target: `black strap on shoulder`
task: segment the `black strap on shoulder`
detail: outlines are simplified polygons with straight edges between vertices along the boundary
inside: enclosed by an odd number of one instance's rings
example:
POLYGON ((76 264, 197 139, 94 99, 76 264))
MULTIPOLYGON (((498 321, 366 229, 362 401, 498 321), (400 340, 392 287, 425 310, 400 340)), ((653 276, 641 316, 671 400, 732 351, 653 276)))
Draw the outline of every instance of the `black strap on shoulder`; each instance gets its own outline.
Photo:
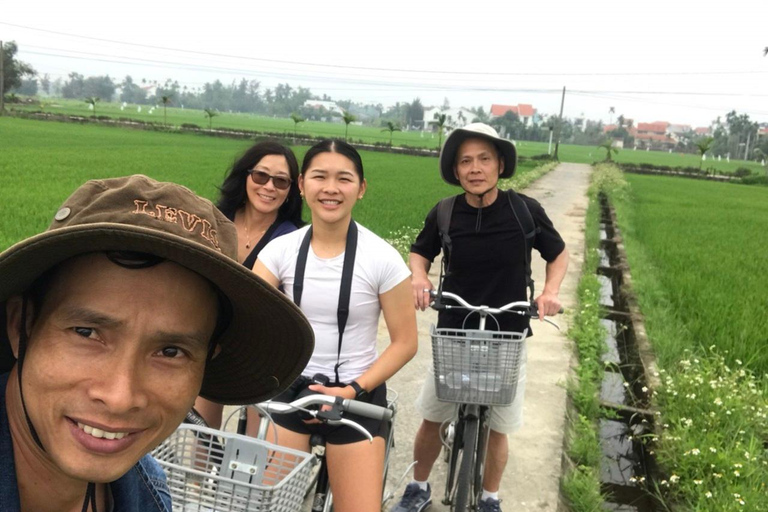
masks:
POLYGON ((450 222, 457 195, 440 200, 437 206, 437 225, 442 251, 442 258, 441 271, 438 283, 437 301, 438 305, 442 296, 442 288, 444 279, 450 272, 450 254, 452 254, 452 242, 449 234, 450 222))
MULTIPOLYGON (((526 285, 529 290, 530 300, 534 300, 534 282, 532 276, 530 257, 536 235, 540 232, 534 221, 529 209, 523 199, 513 190, 509 189, 505 191, 500 190, 507 198, 512 211, 524 237, 525 244, 524 249, 524 255, 526 267, 526 285)), ((457 195, 440 200, 437 206, 437 222, 439 235, 443 253, 443 260, 437 296, 441 295, 443 281, 443 277, 450 274, 450 258, 452 243, 449 233, 451 218, 457 195)))
POLYGON ((526 282, 530 296, 530 301, 534 301, 534 281, 532 277, 532 273, 530 257, 536 235, 540 232, 540 228, 536 226, 529 209, 522 198, 514 191, 514 190, 510 189, 506 191, 502 191, 507 197, 511 208, 524 236, 525 244, 526 282))
POLYGON ((243 263, 244 266, 250 269, 252 268, 260 252, 271 240, 274 233, 277 229, 282 220, 278 219, 270 225, 270 226, 250 253, 246 258, 243 263))
MULTIPOLYGON (((339 335, 337 354, 337 362, 334 367, 334 371, 337 385, 341 382, 339 376, 339 367, 343 364, 340 359, 343 335, 349 315, 350 308, 351 290, 355 259, 357 246, 358 232, 357 226, 354 220, 350 220, 350 224, 348 228, 337 312, 337 319, 339 335)), ((312 236, 312 226, 310 226, 302 242, 297 259, 293 289, 293 298, 296 305, 300 307, 303 288, 304 277, 309 248, 312 236)))

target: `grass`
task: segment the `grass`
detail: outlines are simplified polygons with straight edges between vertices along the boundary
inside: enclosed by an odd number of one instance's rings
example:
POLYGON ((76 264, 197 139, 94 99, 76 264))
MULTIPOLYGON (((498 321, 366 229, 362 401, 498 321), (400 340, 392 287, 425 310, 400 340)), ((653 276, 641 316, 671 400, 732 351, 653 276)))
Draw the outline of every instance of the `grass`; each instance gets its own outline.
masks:
POLYGON ((598 166, 592 176, 592 183, 588 192, 590 200, 586 215, 585 238, 585 258, 577 291, 578 305, 568 335, 574 342, 578 358, 578 365, 575 369, 575 377, 568 382, 568 394, 576 410, 568 415, 567 453, 575 467, 564 476, 562 483, 563 490, 573 512, 589 512, 602 510, 603 496, 600 491, 600 478, 601 450, 597 424, 602 413, 599 400, 599 394, 603 372, 601 357, 606 348, 605 341, 605 330, 601 323, 600 286, 596 273, 599 263, 599 224, 600 206, 597 193, 611 189, 617 196, 627 186, 618 168, 611 166, 598 166))
POLYGON ((672 510, 711 512, 739 510, 768 511, 768 492, 765 486, 768 481, 768 355, 766 351, 765 291, 768 276, 763 272, 768 223, 768 191, 762 188, 661 177, 629 175, 630 193, 612 196, 633 276, 633 286, 645 318, 647 333, 658 357, 662 386, 652 398, 662 415, 656 421, 663 427, 654 447, 657 459, 667 476, 654 489, 672 510))
MULTIPOLYGON (((67 123, 44 122, 4 117, 0 119, 0 202, 5 213, 0 220, 0 249, 45 229, 59 205, 81 184, 88 179, 110 177, 141 173, 162 181, 173 181, 184 185, 203 196, 215 200, 218 187, 235 158, 251 144, 247 141, 188 134, 154 132, 67 123)), ((446 184, 439 178, 437 158, 362 151, 362 157, 369 186, 365 198, 355 206, 355 218, 381 236, 398 243, 401 252, 406 251, 429 210, 443 197, 458 193, 459 189, 446 184)), ((522 180, 537 164, 529 161, 521 164, 518 173, 522 180)), ((302 158, 308 147, 294 147, 298 157, 302 158)))
POLYGON ((738 358, 755 371, 768 373, 768 351, 755 349, 768 343, 768 318, 765 299, 768 286, 768 275, 765 271, 765 249, 768 245, 768 192, 765 188, 662 177, 627 175, 632 193, 624 200, 614 201, 633 270, 635 285, 640 295, 640 306, 648 316, 648 328, 656 333, 654 344, 662 364, 669 364, 684 357, 687 349, 702 350, 713 344, 727 354, 730 365, 738 358), (667 309, 671 314, 660 314, 667 309))
MULTIPOLYGON (((344 138, 345 126, 341 121, 333 123, 306 121, 295 126, 290 118, 276 118, 250 114, 222 112, 213 119, 213 128, 223 128, 251 130, 281 134, 285 137, 294 137, 294 128, 298 136, 309 135, 344 138)), ((618 163, 648 163, 658 165, 685 167, 699 167, 700 159, 697 155, 665 152, 622 149, 614 157, 618 163)), ((96 115, 116 118, 121 117, 163 124, 163 106, 156 107, 153 113, 149 114, 150 106, 142 104, 140 113, 137 105, 129 105, 122 111, 120 103, 97 103, 96 115)), ((605 152, 596 146, 583 146, 561 143, 559 150, 560 160, 565 162, 590 163, 603 160, 605 152)), ((392 142, 396 146, 407 146, 429 148, 437 148, 439 139, 436 133, 413 131, 393 132, 392 142)), ((167 120, 169 125, 194 124, 207 130, 209 122, 202 110, 167 107, 167 120)), ((349 139, 367 143, 389 144, 389 134, 379 127, 351 124, 349 128, 349 139)), ((44 107, 45 112, 91 117, 92 112, 84 101, 53 98, 50 104, 44 107)), ((711 168, 721 172, 733 172, 739 167, 747 167, 757 174, 765 174, 767 169, 756 162, 736 160, 730 162, 707 160, 704 165, 704 169, 711 168)), ((517 141, 520 156, 531 156, 548 153, 548 142, 517 141)), ((39 111, 39 105, 14 104, 6 107, 24 111, 39 111)))

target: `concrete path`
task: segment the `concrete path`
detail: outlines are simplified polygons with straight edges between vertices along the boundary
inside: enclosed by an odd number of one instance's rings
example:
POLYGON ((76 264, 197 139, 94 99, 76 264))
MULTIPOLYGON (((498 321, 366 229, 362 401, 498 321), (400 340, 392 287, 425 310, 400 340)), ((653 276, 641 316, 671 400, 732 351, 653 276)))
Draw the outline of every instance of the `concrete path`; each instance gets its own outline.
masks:
MULTIPOLYGON (((559 483, 564 432, 566 394, 564 386, 568 375, 571 356, 571 345, 564 333, 567 329, 567 316, 557 319, 562 328, 560 332, 547 324, 534 324, 535 336, 529 340, 526 391, 523 428, 510 436, 510 457, 500 491, 504 510, 521 512, 530 511, 557 511, 559 496, 559 483)), ((584 249, 584 220, 588 201, 586 197, 590 167, 582 164, 562 164, 523 191, 542 204, 565 241, 571 256, 571 262, 559 296, 568 311, 576 305, 576 289, 582 266, 584 249)), ((417 313, 420 346, 418 355, 390 381, 390 387, 399 392, 399 412, 396 428, 396 446, 394 456, 390 463, 388 490, 394 486, 412 459, 412 442, 421 419, 415 409, 414 402, 432 361, 429 328, 436 320, 436 312, 430 310, 417 313)), ((449 510, 441 502, 444 490, 446 464, 439 458, 430 479, 433 488, 432 512, 449 510)), ((534 253, 533 275, 538 293, 544 287, 544 262, 534 253)), ((379 349, 383 350, 388 342, 383 320, 379 328, 379 349)), ((439 266, 433 265, 432 282, 437 285, 439 266)), ((412 473, 406 477, 403 485, 411 480, 412 473)), ((389 509, 397 497, 386 504, 389 509)), ((398 498, 402 489, 397 489, 398 498)))

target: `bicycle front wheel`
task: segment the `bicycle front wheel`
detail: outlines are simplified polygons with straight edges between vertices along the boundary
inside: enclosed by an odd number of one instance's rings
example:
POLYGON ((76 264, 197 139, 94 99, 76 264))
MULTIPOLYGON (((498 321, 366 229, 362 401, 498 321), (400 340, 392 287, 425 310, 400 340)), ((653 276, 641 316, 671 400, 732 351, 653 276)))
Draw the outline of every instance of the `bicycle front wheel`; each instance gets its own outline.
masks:
POLYGON ((466 512, 470 504, 470 497, 474 491, 473 486, 474 461, 476 453, 479 420, 476 418, 466 418, 464 423, 463 446, 462 458, 456 484, 456 492, 452 510, 455 512, 466 512))

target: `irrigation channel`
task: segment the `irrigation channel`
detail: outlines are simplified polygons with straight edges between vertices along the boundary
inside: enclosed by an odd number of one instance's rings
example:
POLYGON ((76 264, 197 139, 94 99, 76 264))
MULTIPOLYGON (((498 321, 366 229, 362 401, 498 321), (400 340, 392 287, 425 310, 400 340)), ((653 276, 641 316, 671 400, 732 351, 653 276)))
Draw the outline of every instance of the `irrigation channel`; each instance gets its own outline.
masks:
POLYGON ((625 512, 649 512, 660 510, 652 495, 646 490, 657 477, 657 468, 646 441, 655 432, 654 415, 649 409, 650 390, 658 388, 658 380, 655 376, 655 361, 646 337, 641 314, 631 291, 631 277, 614 211, 605 195, 600 194, 600 262, 597 273, 601 285, 600 302, 605 312, 601 321, 607 331, 605 342, 608 348, 603 355, 604 371, 600 394, 604 415, 599 420, 599 433, 602 450, 601 475, 602 490, 610 497, 606 510, 625 512))

